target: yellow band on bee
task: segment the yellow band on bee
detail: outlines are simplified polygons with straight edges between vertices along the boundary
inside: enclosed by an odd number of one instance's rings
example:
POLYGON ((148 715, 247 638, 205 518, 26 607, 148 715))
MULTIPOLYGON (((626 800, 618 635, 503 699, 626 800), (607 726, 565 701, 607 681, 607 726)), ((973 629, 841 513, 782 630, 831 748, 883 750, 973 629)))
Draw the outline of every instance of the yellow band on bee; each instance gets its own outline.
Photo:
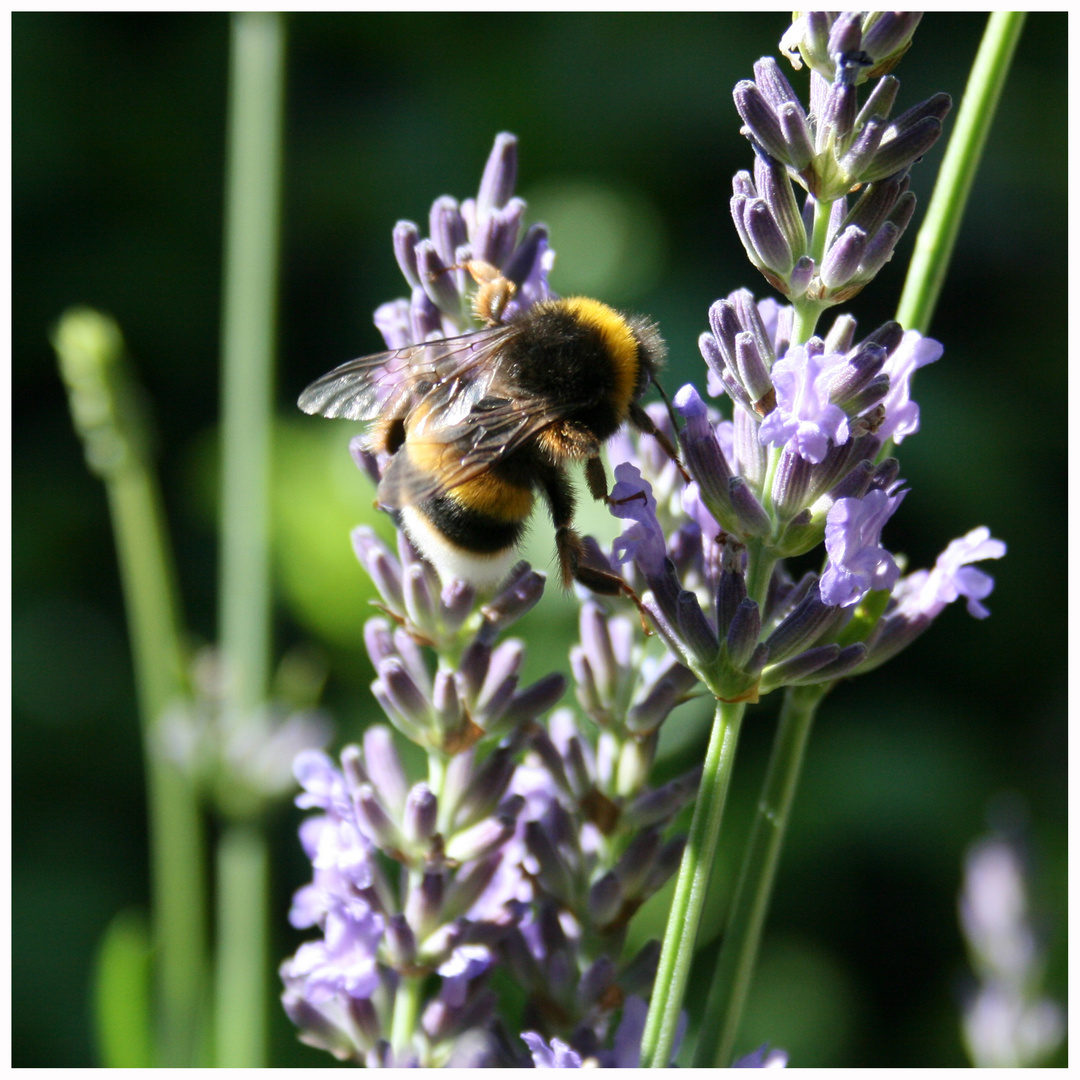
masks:
POLYGON ((448 496, 464 508, 484 515, 500 522, 513 523, 521 521, 529 515, 532 509, 534 496, 531 490, 503 480, 487 472, 453 488, 448 492, 448 496))
POLYGON ((601 335, 606 350, 612 362, 616 379, 616 386, 612 395, 612 402, 617 408, 620 420, 625 420, 636 388, 640 370, 640 362, 637 342, 626 320, 617 312, 605 304, 587 297, 574 297, 563 300, 562 305, 583 323, 593 328, 601 335))

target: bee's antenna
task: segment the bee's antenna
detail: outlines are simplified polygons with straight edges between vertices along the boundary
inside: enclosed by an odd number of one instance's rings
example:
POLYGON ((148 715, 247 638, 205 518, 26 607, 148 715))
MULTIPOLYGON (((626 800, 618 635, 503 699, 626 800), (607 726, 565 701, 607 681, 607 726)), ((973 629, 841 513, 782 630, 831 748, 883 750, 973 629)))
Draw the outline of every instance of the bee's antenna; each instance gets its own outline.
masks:
POLYGON ((654 373, 650 372, 650 380, 657 390, 662 399, 665 404, 672 426, 673 431, 677 438, 679 430, 679 424, 672 404, 661 383, 659 382, 654 373))
MULTIPOLYGON (((663 432, 658 429, 644 410, 635 403, 631 407, 631 419, 640 431, 653 436, 676 465, 685 483, 691 483, 692 479, 683 465, 676 448, 663 432)), ((650 372, 650 381, 657 389, 666 406, 676 440, 680 429, 672 403, 654 374, 650 372)))

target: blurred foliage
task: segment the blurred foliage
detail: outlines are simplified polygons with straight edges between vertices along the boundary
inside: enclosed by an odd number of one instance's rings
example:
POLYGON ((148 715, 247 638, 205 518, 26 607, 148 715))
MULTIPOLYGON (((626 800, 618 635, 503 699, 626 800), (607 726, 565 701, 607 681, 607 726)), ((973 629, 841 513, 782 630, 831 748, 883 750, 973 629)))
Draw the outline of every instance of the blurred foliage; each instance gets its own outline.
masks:
MULTIPOLYGON (((956 995, 965 960, 955 915, 962 857, 995 791, 1013 789, 1027 801, 1052 956, 1051 991, 1064 1000, 1066 981, 1065 476, 1066 14, 1030 15, 932 331, 947 351, 916 380, 924 431, 899 449, 911 493, 885 540, 927 566, 950 539, 983 522, 1010 544, 984 624, 957 608, 889 667, 838 689, 823 707, 806 763, 745 1028, 747 1047, 768 1039, 803 1065, 962 1065, 956 995), (1034 617, 1032 597, 1059 598, 1034 617)), ((211 641, 215 627, 214 480, 227 20, 223 14, 15 14, 12 19, 13 751, 13 1064, 56 1067, 93 1065, 91 962, 115 913, 147 902, 141 761, 117 572, 102 488, 85 470, 46 335, 68 305, 87 302, 116 316, 156 409, 159 459, 191 634, 211 641)), ((696 346, 711 301, 741 285, 768 294, 744 259, 727 211, 731 173, 752 163, 729 93, 759 55, 775 53, 784 18, 775 14, 506 14, 394 14, 295 15, 290 21, 275 519, 279 652, 304 641, 323 645, 331 665, 328 699, 348 740, 376 715, 360 635, 371 591, 351 556, 348 529, 370 518, 371 487, 345 452, 353 426, 302 419, 292 406, 302 385, 338 362, 380 347, 370 312, 404 290, 390 248, 390 228, 402 216, 423 223, 436 194, 472 195, 495 132, 520 136, 519 191, 553 228, 556 290, 585 291, 658 318, 672 351, 667 387, 704 376, 696 346)), ((900 110, 941 89, 959 98, 984 23, 981 14, 928 14, 900 68, 900 110)), ((736 866, 775 724, 768 706, 745 727, 720 865, 736 866)), ((561 666, 575 627, 574 606, 554 588, 519 631, 533 642, 525 678, 561 666)), ((289 894, 307 878, 292 811, 274 820, 276 960, 297 946, 285 920, 289 894)), ((850 306, 865 331, 892 314, 914 231, 875 284, 850 306)), ((701 757, 706 719, 693 703, 674 716, 662 765, 671 771, 701 757)), ((330 1058, 298 1045, 282 1013, 273 1011, 274 1064, 332 1065, 330 1058)), ((914 171, 913 186, 925 207, 942 147, 914 171)), ((659 933, 665 913, 660 901, 643 911, 636 936, 659 933)), ((551 538, 538 519, 529 554, 548 567, 551 538)), ((731 883, 716 888, 707 925, 717 934, 731 883)), ((716 943, 699 956, 703 989, 716 943)))

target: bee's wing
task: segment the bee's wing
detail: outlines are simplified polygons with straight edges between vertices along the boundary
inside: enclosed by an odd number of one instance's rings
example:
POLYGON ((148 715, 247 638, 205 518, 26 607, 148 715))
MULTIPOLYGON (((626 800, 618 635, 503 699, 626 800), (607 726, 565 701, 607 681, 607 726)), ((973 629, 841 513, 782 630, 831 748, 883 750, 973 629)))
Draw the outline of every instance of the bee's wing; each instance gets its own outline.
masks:
POLYGON ((462 385, 477 375, 477 366, 488 360, 512 328, 508 326, 497 326, 459 337, 427 342, 352 360, 341 365, 308 386, 298 398, 298 406, 306 413, 353 420, 370 420, 380 415, 395 414, 407 398, 426 394, 443 385, 462 385))
POLYGON ((377 497, 386 506, 401 508, 443 493, 478 476, 562 417, 574 407, 574 403, 562 403, 557 407, 537 399, 519 399, 488 396, 474 403, 464 420, 450 425, 439 423, 442 416, 459 408, 460 397, 447 399, 444 410, 436 406, 426 412, 421 404, 416 411, 423 413, 415 427, 410 426, 406 447, 392 457, 380 481, 377 497))

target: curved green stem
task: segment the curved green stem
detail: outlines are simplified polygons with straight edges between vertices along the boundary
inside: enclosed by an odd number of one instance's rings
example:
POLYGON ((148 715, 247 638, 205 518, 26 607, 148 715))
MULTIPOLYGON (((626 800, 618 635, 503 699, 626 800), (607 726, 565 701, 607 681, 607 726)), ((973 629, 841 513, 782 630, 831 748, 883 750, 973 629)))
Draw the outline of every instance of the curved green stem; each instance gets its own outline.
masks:
POLYGON ((728 920, 704 1015, 711 1021, 703 1025, 693 1060, 696 1067, 728 1067, 732 1063, 736 1035, 750 984, 776 870, 802 764, 805 748, 816 709, 829 686, 789 687, 785 693, 776 739, 728 920))
POLYGON ((646 1067, 665 1067, 670 1064, 683 999, 689 974, 734 759, 745 703, 718 702, 698 797, 669 916, 642 1045, 642 1065, 646 1067))
POLYGON ((970 75, 924 222, 919 231, 896 317, 903 327, 926 333, 947 271, 967 200, 1020 35, 1025 17, 1024 12, 996 12, 991 14, 970 75))
POLYGON ((159 486, 148 455, 149 427, 139 405, 139 391, 125 366, 122 333, 113 321, 91 309, 74 309, 64 314, 52 337, 68 393, 74 424, 83 440, 87 464, 105 483, 118 557, 133 658, 147 777, 152 892, 157 1065, 179 1067, 200 1065, 199 1048, 207 994, 207 924, 203 824, 194 785, 172 758, 162 753, 161 726, 171 710, 190 703, 187 660, 175 572, 159 486))

